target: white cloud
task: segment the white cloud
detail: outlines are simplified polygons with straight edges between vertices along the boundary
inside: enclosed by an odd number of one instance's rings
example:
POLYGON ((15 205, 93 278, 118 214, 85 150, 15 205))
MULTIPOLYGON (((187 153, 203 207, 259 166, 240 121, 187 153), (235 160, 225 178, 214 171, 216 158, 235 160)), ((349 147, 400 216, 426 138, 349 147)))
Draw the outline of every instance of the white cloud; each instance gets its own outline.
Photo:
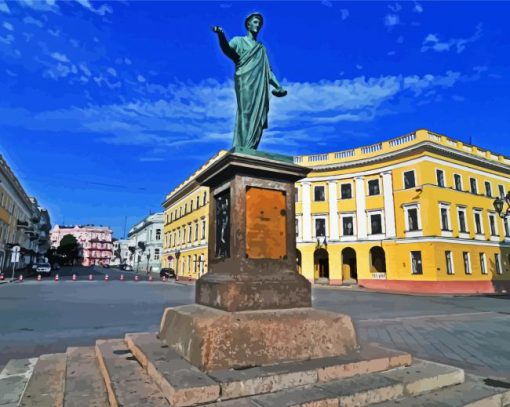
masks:
POLYGON ((477 41, 481 37, 482 31, 482 23, 478 23, 475 33, 471 37, 465 38, 454 38, 447 40, 441 41, 437 34, 428 34, 424 40, 421 48, 421 52, 425 52, 431 50, 437 52, 443 52, 447 51, 454 50, 458 53, 464 52, 467 44, 477 41))
POLYGON ((17 74, 13 72, 8 69, 5 70, 5 71, 7 75, 12 76, 10 77, 15 77, 19 76, 17 74))
POLYGON ((94 8, 90 1, 88 0, 74 0, 78 3, 87 9, 94 13, 99 15, 104 16, 107 14, 111 14, 112 13, 112 9, 109 5, 105 4, 102 5, 98 8, 94 8))
POLYGON ((2 26, 7 30, 10 31, 14 31, 14 29, 13 25, 8 22, 3 22, 2 26))
MULTIPOLYGON (((31 120, 19 119, 21 125, 60 131, 83 132, 94 135, 105 143, 150 146, 156 144, 162 148, 176 147, 193 144, 220 143, 227 147, 231 140, 236 108, 235 95, 232 81, 220 82, 211 79, 198 83, 176 83, 165 86, 144 83, 145 97, 130 102, 107 105, 92 105, 39 113, 31 116, 31 120)), ((440 90, 453 87, 462 77, 458 72, 448 72, 443 75, 430 75, 388 76, 369 78, 363 76, 343 80, 296 83, 283 83, 289 93, 285 99, 272 98, 268 129, 262 142, 271 143, 285 133, 286 140, 291 144, 308 140, 321 125, 321 136, 328 137, 324 131, 332 136, 338 124, 348 122, 367 122, 380 115, 387 114, 389 109, 387 102, 396 107, 399 100, 418 100, 425 103, 428 98, 437 98, 440 90)), ((64 77, 73 74, 73 66, 61 64, 51 75, 64 77)), ((121 85, 97 75, 92 79, 112 88, 121 85)), ((0 110, 0 123, 17 116, 0 110)), ((86 78, 85 70, 80 65, 78 74, 86 78)))
POLYGON ((110 67, 108 69, 107 67, 107 72, 111 75, 115 77, 117 76, 117 72, 114 68, 110 67))
POLYGON ((0 12, 2 12, 6 14, 10 14, 10 10, 8 6, 6 1, 4 0, 0 0, 0 12))
POLYGON ((28 16, 23 19, 23 21, 26 25, 27 24, 35 25, 41 28, 43 27, 43 22, 34 18, 30 16, 28 16))
POLYGON ((465 99, 464 97, 457 95, 453 95, 452 98, 452 100, 460 102, 464 101, 465 99))
POLYGON ((327 7, 332 7, 332 3, 328 0, 322 0, 321 4, 327 7))
POLYGON ((417 13, 422 13, 423 11, 423 6, 417 2, 414 2, 414 6, 413 11, 417 13))
POLYGON ((402 10, 402 6, 398 3, 394 3, 396 4, 391 5, 393 4, 388 5, 388 9, 389 8, 391 12, 396 13, 400 12, 402 10))
POLYGON ((131 65, 132 63, 132 61, 128 58, 124 58, 124 63, 127 65, 131 65))
POLYGON ((400 20, 399 15, 395 14, 387 14, 384 19, 384 25, 389 28, 391 28, 399 24, 400 22, 400 20))
POLYGON ((64 54, 57 52, 53 52, 51 55, 52 58, 60 62, 61 62, 65 63, 70 62, 67 56, 64 54))
POLYGON ((32 9, 38 11, 48 11, 56 12, 60 11, 56 3, 56 0, 19 0, 19 3, 24 6, 32 9))
POLYGON ((392 50, 392 51, 387 52, 388 57, 389 56, 392 56, 396 54, 396 52, 392 50))
POLYGON ((341 9, 340 11, 341 15, 341 19, 344 20, 346 20, 349 16, 350 15, 349 10, 345 9, 341 9))
POLYGON ((0 36, 0 43, 3 43, 7 45, 11 45, 14 41, 14 37, 12 34, 8 34, 5 36, 0 36))
POLYGON ((53 30, 52 29, 48 29, 48 33, 53 36, 55 37, 59 37, 61 32, 57 29, 53 30))
POLYGON ((144 78, 143 76, 139 74, 138 76, 137 74, 137 79, 138 81, 144 83, 142 82, 146 82, 145 76, 144 78))

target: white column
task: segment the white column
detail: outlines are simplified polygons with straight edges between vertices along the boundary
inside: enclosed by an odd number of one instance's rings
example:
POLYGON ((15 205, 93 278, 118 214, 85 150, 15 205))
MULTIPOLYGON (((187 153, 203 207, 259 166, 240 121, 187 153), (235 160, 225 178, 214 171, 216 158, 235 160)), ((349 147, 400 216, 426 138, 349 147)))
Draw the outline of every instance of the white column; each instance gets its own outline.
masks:
POLYGON ((336 181, 328 181, 329 191, 329 239, 334 240, 339 240, 338 221, 338 216, 337 193, 337 185, 336 181))
POLYGON ((361 176, 355 178, 356 208, 357 230, 358 239, 367 239, 367 223, 366 208, 365 195, 364 178, 361 176))
POLYGON ((311 234, 311 201, 310 188, 311 182, 302 182, 302 209, 303 213, 302 217, 303 227, 303 241, 312 241, 311 234))
POLYGON ((383 179, 383 190, 384 202, 385 224, 386 237, 391 238, 396 237, 395 219, 394 202, 393 198, 392 175, 392 171, 386 171, 381 174, 383 179))

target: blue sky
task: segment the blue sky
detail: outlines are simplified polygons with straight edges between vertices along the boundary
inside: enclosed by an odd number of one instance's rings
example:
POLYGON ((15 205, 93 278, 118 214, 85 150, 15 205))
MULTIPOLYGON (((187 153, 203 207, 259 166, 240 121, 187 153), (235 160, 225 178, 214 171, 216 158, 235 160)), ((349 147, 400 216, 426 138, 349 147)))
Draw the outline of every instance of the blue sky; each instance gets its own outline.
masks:
POLYGON ((221 25, 228 37, 245 34, 243 20, 251 11, 260 11, 266 18, 259 38, 266 46, 275 75, 289 91, 287 98, 272 98, 268 128, 258 149, 294 155, 336 151, 395 137, 423 127, 510 156, 509 138, 510 50, 510 2, 337 2, 331 1, 297 2, 179 2, 59 0, 0 1, 0 149, 30 195, 35 195, 50 211, 53 223, 92 223, 112 226, 116 237, 122 236, 126 217, 128 227, 150 212, 160 211, 164 196, 219 150, 231 146, 235 112, 235 97, 232 81, 234 66, 221 52, 210 26, 221 25))

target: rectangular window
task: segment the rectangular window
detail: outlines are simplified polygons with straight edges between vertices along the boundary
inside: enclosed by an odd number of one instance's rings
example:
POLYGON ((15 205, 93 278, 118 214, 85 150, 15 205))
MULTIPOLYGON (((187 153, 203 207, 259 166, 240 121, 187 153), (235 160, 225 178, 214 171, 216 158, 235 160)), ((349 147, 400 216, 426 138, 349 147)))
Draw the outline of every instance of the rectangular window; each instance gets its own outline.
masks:
POLYGON ((458 209, 459 228, 459 231, 463 233, 467 233, 466 219, 465 214, 465 210, 463 209, 458 209))
POLYGON ((465 274, 471 274, 471 270, 470 257, 469 252, 463 252, 463 256, 464 268, 465 274))
POLYGON ((437 169, 436 172, 436 176, 437 184, 439 187, 443 187, 445 186, 444 177, 444 171, 442 170, 437 169))
POLYGON ((295 202, 299 202, 299 189, 297 188, 295 188, 295 202))
POLYGON ((446 269, 448 275, 452 275, 454 274, 453 265, 452 255, 451 251, 445 251, 446 269))
POLYGON ((493 214, 489 214, 489 221, 491 236, 496 236, 498 235, 496 227, 496 222, 495 215, 493 214))
POLYGON ((470 185, 471 193, 476 194, 478 193, 477 188, 477 183, 475 178, 470 178, 470 185))
POLYGON ((411 260, 412 274, 423 274, 422 264, 421 251, 411 251, 411 260))
POLYGON ((342 184, 341 187, 341 199, 351 199, 352 197, 352 185, 350 184, 342 184))
POLYGON ((487 274, 486 257, 485 253, 481 253, 479 254, 480 264, 481 274, 487 274))
POLYGON ((195 222, 195 241, 198 241, 199 237, 199 227, 198 222, 199 221, 195 222))
POLYGON ((444 207, 441 207, 441 229, 444 231, 448 231, 450 230, 449 223, 448 208, 444 207))
POLYGON ((160 240, 161 238, 161 229, 156 229, 156 240, 160 240))
POLYGON ((510 219, 506 218, 504 218, 503 221, 505 232, 505 237, 510 237, 510 228, 509 223, 510 219))
POLYGON ((296 218, 295 221, 295 234, 297 238, 299 235, 299 219, 296 218))
POLYGON ((408 172, 404 172, 404 189, 414 188, 416 186, 415 177, 415 172, 413 171, 406 171, 408 172))
POLYGON ((460 175, 458 174, 454 174, 454 185, 455 189, 461 191, 462 189, 462 180, 460 175))
POLYGON ((410 208, 408 209, 407 210, 407 214, 409 231, 414 231, 419 230, 418 219, 418 209, 416 208, 410 208))
POLYGON ((354 220, 353 216, 346 216, 342 217, 342 226, 343 236, 350 236, 354 235, 354 220))
POLYGON ((505 194, 505 190, 503 185, 498 185, 499 194, 500 198, 504 198, 505 194))
POLYGON ((321 218, 317 218, 319 219, 315 219, 315 236, 318 237, 322 237, 326 236, 326 220, 321 218))
POLYGON ((324 186, 315 186, 314 189, 314 200, 317 201, 325 201, 325 195, 324 186))
POLYGON ((379 181, 378 179, 377 179, 373 180, 369 180, 368 182, 368 186, 369 194, 367 194, 371 196, 380 194, 379 181))
POLYGON ((487 181, 486 180, 484 184, 485 186, 485 193, 487 197, 492 197, 492 194, 491 183, 487 181))
POLYGON ((206 220, 202 220, 202 239, 205 239, 206 231, 206 220))
POLYGON ((193 226, 189 225, 188 234, 188 243, 191 243, 192 237, 192 227, 193 226))
POLYGON ((382 232, 382 221, 381 214, 371 214, 370 216, 371 234, 381 234, 382 232))
POLYGON ((207 199, 207 192, 204 192, 203 199, 203 205, 206 205, 207 199))
POLYGON ((501 254, 497 253, 495 255, 495 263, 496 273, 498 274, 502 274, 501 259, 500 255, 501 254))
POLYGON ((474 212, 475 233, 477 234, 481 234, 483 233, 482 229, 481 220, 481 214, 478 212, 474 212))

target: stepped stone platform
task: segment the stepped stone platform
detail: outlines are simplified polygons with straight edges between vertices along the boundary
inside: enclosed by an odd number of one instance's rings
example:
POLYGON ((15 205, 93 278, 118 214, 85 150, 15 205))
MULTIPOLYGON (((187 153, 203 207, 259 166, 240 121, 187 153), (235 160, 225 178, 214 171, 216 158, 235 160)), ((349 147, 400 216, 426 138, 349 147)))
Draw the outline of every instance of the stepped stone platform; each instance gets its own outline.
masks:
POLYGON ((407 353, 385 349, 375 344, 364 344, 359 350, 348 355, 238 369, 227 369, 204 372, 192 365, 157 337, 157 333, 126 334, 124 339, 97 340, 95 347, 69 347, 66 353, 46 355, 31 359, 11 360, 0 374, 0 407, 28 406, 49 407, 158 406, 277 407, 386 406, 510 406, 510 384, 464 374, 463 369, 413 358, 407 353))

